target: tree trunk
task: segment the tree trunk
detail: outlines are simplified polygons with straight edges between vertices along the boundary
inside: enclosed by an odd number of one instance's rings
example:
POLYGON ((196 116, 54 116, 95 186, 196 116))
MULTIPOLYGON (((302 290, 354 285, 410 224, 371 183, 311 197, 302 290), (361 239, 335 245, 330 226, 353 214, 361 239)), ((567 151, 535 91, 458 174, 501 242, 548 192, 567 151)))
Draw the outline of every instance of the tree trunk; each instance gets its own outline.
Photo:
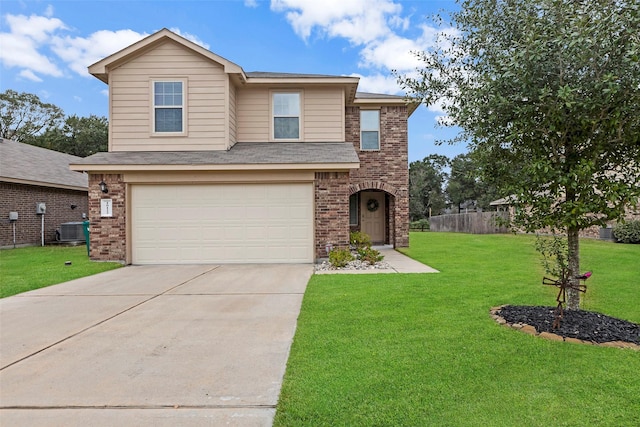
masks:
MULTIPOLYGON (((580 264, 579 241, 579 228, 569 228, 567 232, 568 252, 568 275, 569 285, 576 286, 580 283, 577 278, 580 274, 580 264)), ((573 289, 567 289, 567 309, 572 310, 578 310, 580 307, 580 292, 573 289)))

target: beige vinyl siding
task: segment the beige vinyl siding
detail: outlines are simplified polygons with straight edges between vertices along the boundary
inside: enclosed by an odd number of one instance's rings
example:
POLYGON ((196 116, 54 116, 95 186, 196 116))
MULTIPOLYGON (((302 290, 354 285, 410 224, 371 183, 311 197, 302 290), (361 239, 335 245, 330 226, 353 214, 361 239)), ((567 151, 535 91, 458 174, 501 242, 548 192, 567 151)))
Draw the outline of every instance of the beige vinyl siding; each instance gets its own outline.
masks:
POLYGON ((270 97, 268 88, 240 88, 237 93, 237 142, 265 142, 270 140, 269 136, 270 124, 270 97))
MULTIPOLYGON (((344 94, 341 88, 315 87, 297 88, 302 94, 301 130, 303 133, 300 140, 304 142, 341 142, 345 141, 344 130, 344 94)), ((238 90, 237 99, 237 142, 264 142, 273 140, 271 133, 271 94, 275 92, 290 92, 296 90, 290 88, 246 87, 238 90)))
POLYGON ((345 114, 344 101, 344 95, 342 90, 338 88, 315 88, 311 89, 307 88, 304 92, 304 140, 307 142, 341 142, 345 140, 344 131, 344 118, 345 114))
POLYGON ((228 130, 229 134, 228 139, 229 142, 228 147, 232 147, 236 143, 237 139, 237 117, 236 104, 237 100, 236 93, 237 90, 235 86, 229 83, 229 123, 228 130))
POLYGON ((227 145, 226 119, 227 115, 227 76, 221 66, 186 49, 173 42, 168 41, 144 53, 138 57, 112 70, 110 74, 110 107, 111 111, 110 146, 112 151, 168 151, 225 149, 227 145), (153 79, 184 81, 185 105, 184 135, 175 136, 153 135, 152 128, 153 105, 152 98, 152 83, 153 79))

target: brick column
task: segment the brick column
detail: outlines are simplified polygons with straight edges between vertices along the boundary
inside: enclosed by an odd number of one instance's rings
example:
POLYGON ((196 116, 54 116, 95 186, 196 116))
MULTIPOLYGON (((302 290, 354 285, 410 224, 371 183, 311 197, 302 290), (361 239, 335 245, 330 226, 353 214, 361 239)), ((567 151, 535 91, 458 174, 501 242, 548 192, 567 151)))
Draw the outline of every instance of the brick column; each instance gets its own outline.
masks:
POLYGON ((89 179, 89 209, 90 231, 90 259, 98 261, 120 261, 125 262, 126 258, 126 187, 120 174, 90 174, 89 179), (101 217, 101 199, 112 199, 112 217, 101 217), (106 182, 108 189, 108 193, 103 193, 98 186, 101 181, 106 182))
POLYGON ((348 186, 349 172, 316 172, 315 177, 315 209, 316 221, 315 240, 316 258, 327 258, 326 244, 331 243, 334 248, 347 248, 349 243, 349 190, 348 186))

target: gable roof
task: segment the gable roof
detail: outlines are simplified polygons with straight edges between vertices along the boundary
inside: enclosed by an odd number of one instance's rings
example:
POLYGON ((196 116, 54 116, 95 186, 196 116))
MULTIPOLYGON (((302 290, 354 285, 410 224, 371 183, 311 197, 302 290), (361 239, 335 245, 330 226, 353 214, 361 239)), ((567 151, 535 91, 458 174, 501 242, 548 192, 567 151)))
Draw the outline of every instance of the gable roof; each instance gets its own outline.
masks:
POLYGON ((82 158, 68 154, 54 151, 20 142, 0 138, 0 181, 40 186, 86 191, 88 190, 88 176, 83 173, 74 172, 69 169, 69 164, 81 160, 82 158))
POLYGON ((181 36, 165 28, 115 53, 93 64, 88 67, 90 73, 107 84, 109 70, 127 62, 142 53, 170 40, 182 45, 212 61, 217 63, 223 66, 225 73, 239 75, 241 80, 246 80, 246 75, 240 66, 181 36))
POLYGON ((223 170, 243 168, 265 170, 342 170, 359 168, 359 159, 352 143, 246 143, 236 143, 229 151, 189 151, 167 152, 101 152, 79 160, 70 165, 72 170, 106 171, 147 170, 160 167, 164 170, 223 170))

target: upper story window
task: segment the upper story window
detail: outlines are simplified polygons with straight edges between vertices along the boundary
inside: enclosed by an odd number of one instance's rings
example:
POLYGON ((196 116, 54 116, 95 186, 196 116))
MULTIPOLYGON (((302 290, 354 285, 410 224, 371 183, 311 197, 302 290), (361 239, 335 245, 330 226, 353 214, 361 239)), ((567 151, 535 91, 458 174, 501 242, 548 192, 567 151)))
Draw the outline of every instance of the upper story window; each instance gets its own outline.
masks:
POLYGON ((184 101, 184 81, 153 81, 153 132, 161 134, 164 133, 184 133, 184 120, 185 114, 184 101))
POLYGON ((300 136, 300 93, 288 92, 290 93, 273 93, 273 139, 299 140, 300 136))
POLYGON ((380 145, 379 131, 380 125, 380 114, 379 110, 361 110, 360 115, 360 145, 361 150, 380 150, 380 145))

